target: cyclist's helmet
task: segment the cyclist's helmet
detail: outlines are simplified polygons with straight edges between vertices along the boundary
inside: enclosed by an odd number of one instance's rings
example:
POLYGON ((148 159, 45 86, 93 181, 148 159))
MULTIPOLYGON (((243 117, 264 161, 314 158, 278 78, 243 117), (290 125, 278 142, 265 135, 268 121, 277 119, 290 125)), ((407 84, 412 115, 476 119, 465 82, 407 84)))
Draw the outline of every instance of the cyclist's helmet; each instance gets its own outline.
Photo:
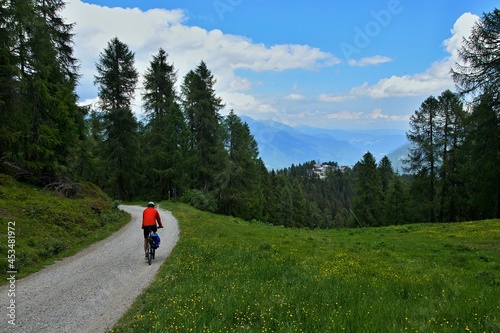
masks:
POLYGON ((154 202, 150 201, 151 202, 148 202, 147 206, 150 207, 154 207, 155 206, 154 202))

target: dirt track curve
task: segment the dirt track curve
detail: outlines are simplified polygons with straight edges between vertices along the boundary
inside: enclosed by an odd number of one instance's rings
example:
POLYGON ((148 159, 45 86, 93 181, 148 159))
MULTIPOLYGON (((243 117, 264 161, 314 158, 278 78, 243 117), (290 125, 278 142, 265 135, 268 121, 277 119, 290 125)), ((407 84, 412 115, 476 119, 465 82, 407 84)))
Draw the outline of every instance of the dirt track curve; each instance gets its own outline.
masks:
POLYGON ((14 328, 9 322, 7 306, 12 298, 8 296, 9 285, 0 287, 1 313, 0 332, 87 333, 107 332, 127 310, 135 299, 153 279, 160 266, 168 256, 178 240, 179 232, 177 221, 170 212, 159 209, 164 228, 159 230, 161 244, 150 267, 144 259, 141 225, 143 207, 123 205, 119 207, 132 215, 131 221, 110 237, 93 245, 73 256, 60 261, 36 273, 16 282, 15 289, 16 320, 14 328))

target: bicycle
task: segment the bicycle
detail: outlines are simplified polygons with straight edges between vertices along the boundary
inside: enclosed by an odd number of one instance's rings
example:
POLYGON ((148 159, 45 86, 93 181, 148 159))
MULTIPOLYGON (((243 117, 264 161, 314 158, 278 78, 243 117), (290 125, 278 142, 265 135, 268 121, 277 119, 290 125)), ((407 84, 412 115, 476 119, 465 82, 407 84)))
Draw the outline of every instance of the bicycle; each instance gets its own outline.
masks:
POLYGON ((153 236, 154 231, 150 230, 149 235, 147 239, 146 252, 146 258, 148 262, 148 263, 150 266, 152 261, 155 257, 156 242, 153 236))

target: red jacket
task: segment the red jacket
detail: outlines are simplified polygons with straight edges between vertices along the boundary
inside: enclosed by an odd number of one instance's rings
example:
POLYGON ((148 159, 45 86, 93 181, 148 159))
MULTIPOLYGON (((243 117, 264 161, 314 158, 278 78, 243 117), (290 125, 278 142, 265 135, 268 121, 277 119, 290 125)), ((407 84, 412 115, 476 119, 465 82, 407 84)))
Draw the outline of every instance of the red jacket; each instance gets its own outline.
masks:
POLYGON ((163 228, 159 212, 153 207, 148 207, 143 211, 143 215, 142 228, 143 228, 147 226, 156 226, 157 221, 158 223, 158 227, 163 228))

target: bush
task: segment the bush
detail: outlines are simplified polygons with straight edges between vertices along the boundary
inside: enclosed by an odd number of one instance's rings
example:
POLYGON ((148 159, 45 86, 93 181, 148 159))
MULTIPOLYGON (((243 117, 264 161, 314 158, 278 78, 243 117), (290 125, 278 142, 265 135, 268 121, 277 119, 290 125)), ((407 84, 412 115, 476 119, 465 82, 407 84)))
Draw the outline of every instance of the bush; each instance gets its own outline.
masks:
POLYGON ((211 212, 215 212, 217 207, 216 200, 205 193, 199 190, 194 189, 188 191, 182 196, 181 201, 194 207, 200 210, 211 212))

